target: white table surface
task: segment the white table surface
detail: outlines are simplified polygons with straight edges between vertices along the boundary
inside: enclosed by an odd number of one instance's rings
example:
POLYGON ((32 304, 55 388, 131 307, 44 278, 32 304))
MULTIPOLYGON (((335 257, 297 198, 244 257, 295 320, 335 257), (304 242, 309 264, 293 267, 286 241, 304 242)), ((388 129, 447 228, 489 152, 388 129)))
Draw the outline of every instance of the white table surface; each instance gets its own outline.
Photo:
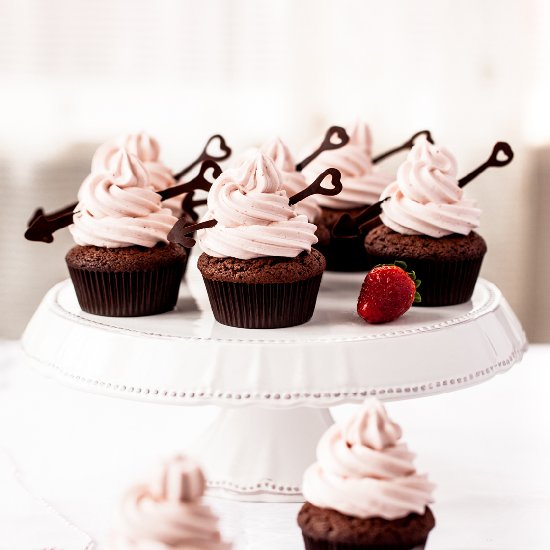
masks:
MULTIPOLYGON (((146 475, 159 459, 175 451, 192 450, 192 440, 203 430, 215 412, 211 407, 190 408, 119 400, 69 389, 42 377, 27 367, 17 343, 0 342, 0 550, 82 549, 104 540, 111 526, 114 508, 124 488, 146 475)), ((550 346, 532 346, 520 365, 484 384, 450 394, 387 404, 392 417, 403 426, 404 438, 418 455, 417 464, 437 484, 435 512, 437 524, 429 539, 428 550, 545 550, 550 548, 550 405, 547 394, 550 387, 550 346)), ((303 547, 295 519, 299 504, 256 504, 210 499, 211 504, 222 517, 222 529, 227 538, 234 540, 236 550, 299 550, 303 547)), ((351 405, 333 409, 336 419, 350 413, 351 405)))

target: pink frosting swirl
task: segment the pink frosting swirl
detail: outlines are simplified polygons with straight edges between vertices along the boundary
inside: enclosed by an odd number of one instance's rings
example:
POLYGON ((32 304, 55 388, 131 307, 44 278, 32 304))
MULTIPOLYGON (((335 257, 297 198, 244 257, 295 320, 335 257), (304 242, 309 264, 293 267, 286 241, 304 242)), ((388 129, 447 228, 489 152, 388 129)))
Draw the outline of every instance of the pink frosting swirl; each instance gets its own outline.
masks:
MULTIPOLYGON (((114 141, 105 143, 97 149, 92 159, 92 172, 111 172, 113 168, 113 160, 118 152, 122 147, 135 156, 142 162, 149 172, 149 182, 154 191, 159 191, 172 187, 177 183, 172 174, 171 170, 159 160, 160 146, 155 138, 144 132, 123 135, 114 141)), ((175 217, 180 217, 182 212, 181 205, 184 195, 165 200, 164 206, 171 209, 175 217)))
POLYGON ((152 247, 161 242, 167 243, 167 234, 177 221, 168 208, 163 208, 160 197, 152 188, 149 182, 149 173, 140 161, 123 149, 117 152, 112 160, 112 172, 91 173, 84 181, 79 192, 79 200, 70 230, 76 243, 80 245, 113 248, 132 246, 152 247))
POLYGON ((208 196, 208 211, 203 220, 216 219, 219 223, 211 229, 198 230, 198 240, 203 251, 211 256, 249 259, 268 256, 295 257, 304 251, 310 251, 312 245, 318 241, 315 235, 316 226, 310 223, 305 215, 297 213, 294 207, 289 205, 288 197, 284 188, 281 174, 271 159, 259 151, 254 159, 246 161, 238 168, 230 169, 223 172, 213 185, 208 196))
POLYGON ((457 177, 457 163, 453 155, 444 148, 431 144, 424 138, 416 143, 409 153, 406 160, 398 169, 397 180, 384 191, 382 198, 391 197, 389 201, 383 202, 381 218, 384 224, 399 233, 410 235, 420 234, 438 238, 454 233, 468 235, 471 230, 479 226, 481 211, 475 205, 475 201, 464 198, 457 177))
MULTIPOLYGON (((290 151, 284 142, 281 139, 277 138, 272 141, 265 143, 261 148, 262 152, 273 160, 276 166, 282 174, 283 186, 286 191, 288 196, 290 197, 300 192, 308 186, 308 184, 303 174, 295 169, 296 163, 290 151)), ((321 210, 317 201, 317 195, 313 195, 298 203, 295 208, 297 213, 306 215, 309 221, 313 223, 320 216, 321 210)))
POLYGON ((338 149, 323 152, 303 170, 304 175, 311 181, 326 169, 332 167, 338 169, 342 175, 343 190, 336 196, 318 196, 317 203, 324 207, 343 210, 372 204, 378 201, 381 194, 388 184, 393 180, 392 176, 379 172, 374 169, 371 158, 371 151, 372 141, 369 126, 362 122, 358 122, 347 131, 351 139, 346 145, 338 149))
POLYGON ((115 531, 108 544, 110 550, 170 550, 174 549, 189 550, 230 550, 231 544, 222 541, 218 526, 218 520, 209 507, 200 501, 204 491, 204 477, 197 464, 185 457, 177 456, 165 464, 154 482, 149 485, 139 485, 129 490, 123 499, 120 507, 115 531))
POLYGON ((382 403, 375 399, 367 399, 358 413, 346 423, 332 426, 322 437, 317 448, 317 462, 306 470, 303 481, 303 494, 307 501, 319 507, 333 509, 343 514, 359 518, 380 517, 390 520, 404 517, 411 513, 423 514, 427 505, 432 502, 432 492, 434 488, 425 475, 417 475, 413 462, 414 454, 409 451, 407 445, 399 442, 401 435, 401 428, 390 420, 382 403))

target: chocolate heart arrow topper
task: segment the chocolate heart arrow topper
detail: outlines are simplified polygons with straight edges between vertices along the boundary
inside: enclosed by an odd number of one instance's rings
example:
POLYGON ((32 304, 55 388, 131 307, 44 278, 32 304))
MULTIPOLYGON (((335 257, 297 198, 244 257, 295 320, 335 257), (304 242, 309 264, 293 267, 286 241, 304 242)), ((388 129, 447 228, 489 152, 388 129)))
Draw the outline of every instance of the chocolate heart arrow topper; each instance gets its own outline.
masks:
MULTIPOLYGON (((341 174, 336 168, 329 168, 322 173, 307 187, 302 191, 289 198, 289 205, 294 205, 308 197, 317 194, 329 196, 334 196, 342 191, 341 174), (321 184, 330 176, 331 187, 326 187, 321 184)), ((195 238, 187 237, 197 230, 211 228, 218 224, 217 220, 213 219, 195 224, 189 224, 187 219, 181 218, 174 226, 167 236, 168 240, 187 248, 192 248, 196 243, 195 238)))
POLYGON ((294 205, 310 196, 317 194, 328 196, 333 196, 339 194, 342 190, 341 175, 340 171, 335 168, 329 168, 323 172, 307 187, 298 193, 289 198, 289 205, 294 205), (332 187, 328 188, 322 185, 324 181, 329 175, 332 187))
POLYGON ((199 156, 189 165, 177 173, 172 175, 176 181, 177 181, 188 173, 200 163, 207 160, 218 161, 226 160, 230 156, 232 152, 231 148, 227 145, 225 140, 222 135, 217 134, 210 137, 199 156), (215 147, 216 141, 219 148, 219 153, 208 152, 215 147))
POLYGON ((185 196, 182 202, 182 209, 183 213, 188 214, 191 219, 196 222, 198 220, 199 216, 194 207, 205 205, 207 203, 207 199, 203 199, 197 200, 194 199, 195 191, 189 191, 185 196))
MULTIPOLYGON (((74 211, 78 204, 77 202, 64 207, 58 211, 49 214, 45 214, 42 208, 36 210, 29 221, 25 236, 26 240, 49 243, 53 242, 53 233, 58 230, 73 224, 74 211)), ((193 192, 199 189, 209 191, 212 184, 206 177, 206 173, 212 169, 212 176, 215 180, 221 173, 221 167, 213 160, 207 158, 202 164, 198 174, 190 181, 158 192, 162 201, 186 193, 193 192)), ((193 204, 201 204, 200 200, 193 204)))
POLYGON ((432 144, 434 143, 431 134, 430 130, 423 130, 416 133, 408 140, 401 145, 391 149, 387 151, 372 158, 372 163, 376 164, 381 161, 390 156, 404 150, 411 149, 415 143, 417 139, 421 136, 425 136, 428 142, 432 144))
POLYGON ((220 166, 213 159, 207 159, 202 162, 199 173, 194 178, 189 181, 163 190, 157 193, 161 196, 161 200, 166 200, 188 192, 200 189, 208 192, 213 184, 204 176, 208 171, 212 169, 212 176, 214 180, 220 175, 222 171, 220 166))
MULTIPOLYGON (((382 203, 392 198, 389 197, 368 207, 353 217, 346 213, 339 218, 332 229, 332 236, 336 238, 354 238, 363 235, 375 226, 378 222, 378 217, 382 211, 381 207, 382 203)), ((503 167, 509 164, 514 158, 514 154, 510 145, 506 142, 497 142, 494 147, 489 159, 457 182, 461 189, 487 169, 491 167, 503 167), (503 159, 498 158, 500 154, 505 154, 503 159)))
POLYGON ((471 172, 459 180, 459 187, 463 188, 465 186, 487 169, 491 167, 503 167, 509 164, 514 159, 514 154, 510 145, 506 142, 497 142, 494 147, 489 159, 471 172), (498 157, 500 153, 505 155, 505 159, 499 159, 498 157))
POLYGON ((339 149, 348 143, 350 139, 345 129, 339 126, 331 126, 327 131, 321 145, 310 155, 300 162, 296 164, 296 171, 300 172, 324 151, 339 149), (333 141, 335 137, 338 141, 333 141))
POLYGON ((24 235, 27 240, 48 243, 53 242, 53 233, 59 229, 66 227, 73 223, 74 210, 78 203, 74 203, 65 207, 59 211, 46 215, 41 208, 37 209, 29 222, 28 227, 24 235))

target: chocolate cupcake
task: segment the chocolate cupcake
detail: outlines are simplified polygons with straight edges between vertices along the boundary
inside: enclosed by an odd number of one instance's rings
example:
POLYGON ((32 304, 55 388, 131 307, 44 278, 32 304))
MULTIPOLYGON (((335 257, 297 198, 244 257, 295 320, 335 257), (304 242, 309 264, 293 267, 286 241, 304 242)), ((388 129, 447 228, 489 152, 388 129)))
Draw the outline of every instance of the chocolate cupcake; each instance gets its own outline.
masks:
POLYGON ((303 492, 306 502, 298 514, 298 523, 302 531, 306 550, 421 550, 436 522, 428 505, 432 500, 433 486, 425 476, 417 473, 413 463, 414 456, 400 440, 402 433, 400 427, 389 419, 382 403, 375 399, 368 399, 357 413, 347 422, 333 425, 322 437, 317 448, 318 461, 306 470, 303 481, 303 492))
POLYGON ((92 172, 84 181, 79 192, 79 200, 70 230, 77 245, 65 256, 80 306, 85 312, 108 316, 139 316, 155 314, 171 310, 176 304, 180 282, 187 259, 187 254, 185 250, 167 242, 167 234, 177 221, 168 208, 163 208, 160 195, 151 188, 148 172, 139 160, 125 150, 120 150, 113 158, 111 172, 92 172))
MULTIPOLYGON (((210 228, 198 230, 198 241, 204 253, 199 259, 198 266, 202 274, 216 320, 225 325, 246 328, 279 328, 306 323, 312 316, 325 264, 323 256, 311 248, 317 240, 314 225, 308 222, 306 215, 297 213, 291 202, 294 197, 306 198, 310 194, 308 188, 290 199, 284 189, 282 175, 270 158, 259 152, 253 160, 246 161, 238 168, 225 171, 214 183, 208 197, 208 210, 204 222, 215 220, 210 228)), ((309 187, 320 188, 321 178, 309 187)), ((338 192, 341 187, 332 191, 338 192)))
POLYGON ((497 144, 489 161, 461 180, 457 180, 457 164, 453 155, 444 148, 430 143, 426 140, 419 140, 411 150, 406 161, 399 168, 396 181, 384 191, 380 217, 383 225, 373 229, 366 235, 364 242, 370 267, 383 263, 392 263, 396 260, 404 261, 422 282, 422 301, 414 305, 425 306, 445 306, 463 303, 471 299, 487 247, 485 241, 473 230, 479 226, 481 210, 476 207, 473 200, 465 198, 462 187, 489 166, 503 166, 511 161, 513 154, 508 144, 497 144), (509 156, 505 161, 496 161, 496 155, 501 151, 509 156))
POLYGON ((329 237, 332 228, 341 215, 345 213, 351 214, 378 201, 381 194, 385 188, 394 178, 375 169, 372 160, 372 140, 369 126, 362 122, 358 122, 349 129, 349 142, 341 148, 323 152, 302 171, 307 178, 313 178, 331 166, 341 171, 343 188, 342 192, 332 197, 320 197, 316 199, 322 210, 316 220, 322 238, 316 247, 324 254, 327 260, 327 269, 333 271, 366 271, 368 267, 362 239, 339 241, 331 241, 329 237))
POLYGON ((450 305, 464 303, 471 298, 487 248, 485 240, 473 230, 466 236, 454 234, 435 239, 425 235, 401 235, 383 224, 369 232, 365 240, 365 246, 372 267, 397 260, 405 261, 407 265, 422 280, 422 301, 413 305, 435 306, 450 305))
POLYGON ((310 319, 313 313, 321 279, 326 263, 321 253, 313 249, 309 253, 303 252, 293 259, 278 257, 262 257, 245 260, 237 258, 218 258, 203 254, 199 257, 198 268, 203 276, 215 318, 223 324, 248 328, 275 328, 301 324, 310 319), (299 308, 295 306, 304 302, 299 308))
POLYGON ((203 500, 206 483, 203 473, 197 463, 184 456, 175 456, 164 464, 158 473, 146 483, 141 483, 129 489, 124 496, 117 511, 115 527, 107 541, 100 547, 110 550, 142 549, 175 550, 179 549, 230 550, 233 545, 223 540, 219 529, 217 517, 203 500))

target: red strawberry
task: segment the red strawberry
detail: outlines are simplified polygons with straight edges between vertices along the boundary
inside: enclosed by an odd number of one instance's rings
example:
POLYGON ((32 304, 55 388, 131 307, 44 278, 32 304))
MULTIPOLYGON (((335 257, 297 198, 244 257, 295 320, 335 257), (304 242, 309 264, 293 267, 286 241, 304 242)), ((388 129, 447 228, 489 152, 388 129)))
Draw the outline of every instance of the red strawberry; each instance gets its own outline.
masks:
POLYGON ((415 271, 407 272, 407 267, 405 262, 396 261, 394 265, 380 265, 375 267, 367 273, 358 299, 357 310, 359 315, 366 321, 370 323, 383 323, 392 321, 403 315, 414 303, 420 301, 420 296, 417 290, 421 280, 416 279, 415 271))

